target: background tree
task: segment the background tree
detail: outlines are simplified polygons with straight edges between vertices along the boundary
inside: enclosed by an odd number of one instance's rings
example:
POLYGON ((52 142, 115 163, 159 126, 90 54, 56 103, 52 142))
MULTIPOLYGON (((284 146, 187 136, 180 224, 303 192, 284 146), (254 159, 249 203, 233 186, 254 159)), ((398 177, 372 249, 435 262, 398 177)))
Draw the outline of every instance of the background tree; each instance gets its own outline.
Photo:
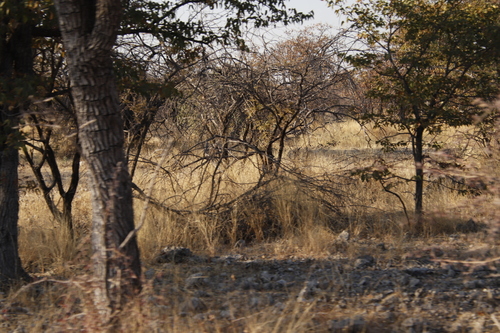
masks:
POLYGON ((231 158, 241 159, 256 155, 260 157, 262 173, 278 173, 288 141, 320 125, 317 121, 322 114, 338 112, 342 94, 350 82, 350 73, 345 67, 340 55, 344 50, 342 34, 331 36, 326 28, 304 29, 288 39, 275 43, 264 42, 250 53, 242 53, 236 56, 233 50, 216 51, 213 56, 204 60, 195 79, 189 81, 192 91, 191 107, 201 110, 203 139, 204 151, 208 159, 231 158))
POLYGON ((74 110, 69 93, 69 84, 60 37, 53 38, 35 38, 33 42, 34 74, 38 79, 36 100, 25 113, 21 121, 25 138, 23 148, 23 156, 28 163, 35 177, 38 189, 43 197, 53 217, 62 227, 66 229, 69 240, 74 240, 75 229, 73 223, 72 206, 79 182, 80 172, 80 155, 76 138, 76 123, 74 110), (69 173, 63 169, 68 160, 71 165, 69 177, 64 177, 69 173), (59 197, 62 204, 58 205, 59 197))
MULTIPOLYGON (((362 44, 357 52, 349 54, 348 58, 354 65, 370 74, 363 77, 369 81, 367 96, 377 102, 377 106, 363 115, 366 120, 372 121, 379 126, 389 126, 398 130, 397 140, 386 138, 379 141, 388 149, 410 145, 415 169, 415 211, 418 229, 422 227, 425 149, 432 148, 427 135, 439 133, 445 128, 471 124, 475 115, 481 112, 473 101, 478 98, 490 100, 498 93, 498 39, 500 35, 500 8, 484 0, 437 1, 419 0, 399 0, 395 1, 374 0, 343 7, 341 11, 348 16, 353 32, 362 44)), ((330 1, 332 5, 342 1, 330 1)))
POLYGON ((30 279, 22 267, 18 252, 18 235, 17 224, 19 209, 18 172, 19 155, 18 150, 21 138, 18 127, 20 113, 28 106, 28 97, 33 91, 33 78, 31 50, 31 11, 22 0, 0 3, 0 289, 13 280, 24 279, 30 279))

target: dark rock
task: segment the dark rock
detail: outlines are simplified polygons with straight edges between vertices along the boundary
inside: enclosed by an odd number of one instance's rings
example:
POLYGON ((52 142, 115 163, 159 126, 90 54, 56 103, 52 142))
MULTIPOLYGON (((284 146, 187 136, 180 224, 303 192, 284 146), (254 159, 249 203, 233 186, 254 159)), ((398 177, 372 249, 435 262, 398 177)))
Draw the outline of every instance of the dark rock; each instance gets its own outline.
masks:
POLYGON ((376 262, 374 257, 370 255, 364 255, 357 258, 354 264, 354 267, 357 269, 363 269, 374 266, 376 262))
POLYGON ((457 232, 466 233, 474 233, 480 231, 480 225, 473 220, 474 219, 470 219, 466 222, 457 224, 456 228, 457 232))
POLYGON ((419 286, 421 282, 419 279, 415 278, 410 278, 408 285, 411 288, 415 288, 419 286))
POLYGON ((191 250, 187 248, 183 247, 167 246, 161 250, 159 254, 156 256, 155 261, 157 263, 180 263, 188 261, 188 259, 194 256, 191 250))
POLYGON ((211 295, 205 291, 203 290, 196 290, 193 295, 195 297, 201 298, 199 297, 206 298, 211 297, 211 295))
POLYGON ((288 282, 282 278, 274 283, 274 289, 277 290, 281 290, 294 285, 294 282, 288 282))
POLYGON ((404 272, 412 276, 425 276, 434 273, 434 270, 428 268, 422 267, 413 267, 411 268, 405 269, 404 272))
POLYGON ((484 280, 473 280, 469 281, 465 281, 464 283, 464 287, 468 289, 475 289, 482 288, 486 285, 485 284, 484 280))
POLYGON ((182 312, 203 312, 207 310, 208 308, 206 304, 200 299, 196 297, 192 297, 182 304, 182 312))
POLYGON ((353 318, 349 318, 338 320, 331 320, 329 323, 329 332, 362 332, 366 331, 367 321, 361 316, 356 316, 353 318))
POLYGON ((145 279, 148 280, 152 279, 155 275, 156 274, 156 270, 153 268, 151 268, 149 269, 144 272, 145 279))

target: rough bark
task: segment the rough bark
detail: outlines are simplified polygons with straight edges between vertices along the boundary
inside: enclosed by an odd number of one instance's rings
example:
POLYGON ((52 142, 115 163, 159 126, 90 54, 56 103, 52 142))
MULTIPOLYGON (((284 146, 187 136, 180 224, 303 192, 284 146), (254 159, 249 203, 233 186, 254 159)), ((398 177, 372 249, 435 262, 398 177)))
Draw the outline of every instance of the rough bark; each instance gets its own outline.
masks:
POLYGON ((96 283, 94 295, 95 303, 102 315, 108 319, 114 311, 119 309, 125 300, 140 289, 140 271, 139 252, 135 236, 129 237, 134 231, 131 183, 123 149, 124 139, 123 126, 119 111, 119 100, 112 70, 111 50, 116 39, 116 34, 120 20, 120 0, 100 0, 94 1, 72 0, 56 0, 56 4, 64 46, 66 51, 72 94, 75 104, 82 155, 88 164, 90 173, 93 214, 92 238, 94 271, 96 283))
POLYGON ((17 146, 19 137, 17 127, 19 112, 21 106, 18 100, 9 93, 8 89, 13 89, 19 79, 27 79, 28 86, 32 70, 31 41, 31 30, 28 24, 19 23, 13 31, 9 31, 6 23, 10 20, 5 20, 0 23, 0 66, 0 87, 5 95, 5 100, 0 99, 0 287, 4 287, 16 280, 22 279, 29 280, 29 276, 22 267, 18 252, 18 225, 19 205, 18 182, 18 169, 19 157, 17 146))
MULTIPOLYGON (((18 216, 19 208, 18 185, 18 164, 19 160, 17 148, 4 142, 0 144, 0 290, 17 280, 28 280, 29 277, 22 267, 18 252, 18 216)), ((0 119, 0 137, 11 134, 16 131, 4 122, 10 118, 10 124, 14 123, 14 116, 7 115, 5 108, 1 110, 0 119)))

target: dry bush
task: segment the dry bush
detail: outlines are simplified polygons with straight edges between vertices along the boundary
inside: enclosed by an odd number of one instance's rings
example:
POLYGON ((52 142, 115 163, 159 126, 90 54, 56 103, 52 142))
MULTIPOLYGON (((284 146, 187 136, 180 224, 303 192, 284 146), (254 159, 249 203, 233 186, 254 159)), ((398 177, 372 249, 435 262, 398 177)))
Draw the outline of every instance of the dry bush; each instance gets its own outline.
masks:
MULTIPOLYGON (((293 238, 302 238, 302 246, 318 246, 317 238, 309 233, 319 234, 321 230, 327 234, 331 234, 332 229, 339 214, 330 208, 325 207, 317 197, 313 197, 314 191, 308 193, 297 187, 293 182, 281 179, 277 179, 257 189, 250 195, 240 196, 238 200, 220 209, 203 214, 198 212, 185 212, 179 213, 169 212, 152 207, 148 212, 147 220, 139 235, 139 239, 144 257, 152 258, 161 247, 168 245, 176 245, 189 247, 199 251, 212 254, 222 247, 233 246, 243 239, 247 244, 254 243, 268 242, 273 240, 293 238)), ((140 209, 141 204, 137 203, 136 207, 140 209)))

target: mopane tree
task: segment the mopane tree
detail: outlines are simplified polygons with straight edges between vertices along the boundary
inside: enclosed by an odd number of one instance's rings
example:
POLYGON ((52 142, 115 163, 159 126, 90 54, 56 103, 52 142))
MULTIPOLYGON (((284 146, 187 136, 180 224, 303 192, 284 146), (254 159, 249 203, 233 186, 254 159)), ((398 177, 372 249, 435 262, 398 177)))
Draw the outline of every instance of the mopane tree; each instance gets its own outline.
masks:
POLYGON ((262 52, 258 52, 247 60, 247 71, 240 72, 241 77, 233 82, 234 86, 250 96, 252 105, 246 110, 251 128, 252 138, 265 153, 263 164, 267 170, 277 172, 282 162, 287 140, 313 130, 315 126, 322 125, 318 120, 326 114, 338 114, 343 108, 342 102, 343 96, 350 87, 351 75, 342 56, 347 48, 345 36, 342 31, 333 36, 327 27, 317 27, 302 30, 287 40, 266 46, 262 52))
MULTIPOLYGON (((393 138, 386 138, 380 141, 387 148, 410 146, 414 164, 415 202, 416 226, 420 230, 424 206, 423 202, 425 150, 433 148, 430 144, 429 135, 439 133, 445 128, 472 124, 474 115, 483 112, 473 103, 478 98, 490 100, 498 93, 499 83, 498 70, 500 27, 500 6, 493 5, 488 0, 370 0, 343 7, 341 11, 347 16, 353 31, 362 44, 355 53, 351 53, 348 58, 354 65, 363 70, 368 88, 366 95, 379 106, 368 110, 364 117, 380 126, 390 126, 399 131, 398 136, 401 140, 394 142, 393 138)), ((377 177, 389 171, 376 170, 377 177)), ((332 4, 339 4, 343 1, 328 1, 332 4)))

